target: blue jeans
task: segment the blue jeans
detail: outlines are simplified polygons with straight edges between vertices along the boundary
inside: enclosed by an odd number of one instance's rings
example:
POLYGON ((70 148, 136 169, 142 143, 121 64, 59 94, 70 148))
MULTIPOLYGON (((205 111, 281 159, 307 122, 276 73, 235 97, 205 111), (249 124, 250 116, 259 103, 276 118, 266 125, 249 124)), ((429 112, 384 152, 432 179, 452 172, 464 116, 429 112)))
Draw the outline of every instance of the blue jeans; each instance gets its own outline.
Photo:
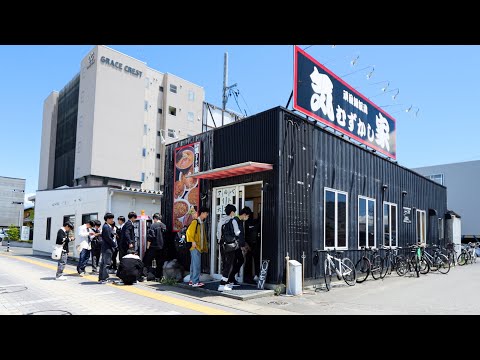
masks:
POLYGON ((194 249, 190 251, 191 258, 190 273, 190 280, 191 280, 193 284, 199 283, 200 281, 201 265, 201 253, 196 249, 194 249))
POLYGON ((85 269, 90 256, 90 250, 84 249, 83 248, 79 256, 79 261, 77 267, 77 271, 78 273, 85 272, 85 269))
POLYGON ((109 277, 107 269, 108 266, 110 266, 112 257, 113 250, 111 249, 104 249, 101 254, 100 268, 99 273, 99 281, 103 280, 107 280, 109 277))

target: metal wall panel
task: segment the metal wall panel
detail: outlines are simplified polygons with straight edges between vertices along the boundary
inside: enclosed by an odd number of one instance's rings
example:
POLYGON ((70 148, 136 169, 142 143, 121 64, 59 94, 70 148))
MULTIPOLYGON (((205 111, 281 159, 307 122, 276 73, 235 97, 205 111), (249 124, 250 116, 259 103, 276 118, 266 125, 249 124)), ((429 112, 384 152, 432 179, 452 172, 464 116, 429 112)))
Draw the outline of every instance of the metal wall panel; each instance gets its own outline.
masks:
MULTIPOLYGON (((446 188, 416 173, 351 142, 301 116, 282 108, 278 107, 243 120, 167 146, 163 213, 166 224, 171 229, 173 152, 175 147, 198 141, 202 141, 202 171, 248 161, 266 162, 275 165, 272 171, 212 181, 201 181, 202 205, 211 206, 211 189, 214 187, 262 180, 271 184, 264 189, 263 222, 263 258, 271 259, 267 282, 276 283, 284 281, 285 273, 285 257, 288 251, 290 258, 302 262, 302 251, 306 256, 305 278, 314 277, 313 250, 324 248, 324 187, 348 192, 348 250, 344 253, 355 261, 359 258, 358 243, 358 196, 363 195, 376 200, 376 239, 378 247, 383 237, 382 214, 384 200, 398 205, 398 241, 400 246, 415 242, 416 227, 415 212, 412 212, 412 224, 401 222, 402 206, 426 210, 428 223, 427 243, 437 242, 438 232, 435 219, 428 220, 429 209, 436 209, 437 217, 442 217, 446 210, 446 188), (389 185, 385 192, 382 188, 383 184, 389 185), (406 191, 407 195, 402 197, 402 191, 406 191)), ((204 258, 203 269, 207 272, 209 267, 208 259, 204 258)), ((317 267, 317 273, 323 273, 323 264, 317 267)))

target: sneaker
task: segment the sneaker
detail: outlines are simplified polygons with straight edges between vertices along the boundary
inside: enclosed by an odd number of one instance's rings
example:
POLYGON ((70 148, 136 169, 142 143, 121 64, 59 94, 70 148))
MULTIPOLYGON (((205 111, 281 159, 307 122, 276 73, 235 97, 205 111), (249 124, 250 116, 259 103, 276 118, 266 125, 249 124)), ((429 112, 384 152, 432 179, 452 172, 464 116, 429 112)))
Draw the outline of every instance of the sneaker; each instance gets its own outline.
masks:
POLYGON ((124 282, 120 280, 121 281, 114 281, 114 284, 119 285, 124 285, 124 282))
POLYGON ((240 285, 237 280, 232 281, 234 282, 230 282, 227 284, 231 287, 236 286, 240 286, 240 285))
POLYGON ((55 278, 57 279, 56 280, 60 281, 64 281, 68 279, 63 275, 60 276, 55 278))
POLYGON ((233 290, 231 286, 228 284, 224 284, 226 285, 219 285, 218 290, 220 292, 226 291, 230 291, 233 290))
POLYGON ((191 282, 190 280, 188 283, 189 286, 192 286, 193 284, 192 280, 191 282))
POLYGON ((98 283, 101 284, 106 284, 109 282, 106 280, 98 280, 98 283))
POLYGON ((82 277, 86 274, 83 272, 78 272, 78 274, 81 278, 82 277))
POLYGON ((204 286, 204 283, 198 282, 200 283, 196 283, 191 286, 193 287, 200 287, 204 286))

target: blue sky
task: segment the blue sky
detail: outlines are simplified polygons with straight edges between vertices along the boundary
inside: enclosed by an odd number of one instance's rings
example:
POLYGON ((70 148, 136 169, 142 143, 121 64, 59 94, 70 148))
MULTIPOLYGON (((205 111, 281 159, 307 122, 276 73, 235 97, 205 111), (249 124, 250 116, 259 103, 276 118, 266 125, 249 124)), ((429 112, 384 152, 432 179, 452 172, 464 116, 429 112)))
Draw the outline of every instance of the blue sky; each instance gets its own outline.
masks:
MULTIPOLYGON (((397 160, 402 166, 413 167, 480 159, 480 151, 477 147, 476 107, 480 98, 480 70, 480 46, 345 46, 314 45, 306 51, 340 76, 374 65, 375 71, 369 81, 366 77, 371 68, 343 77, 347 82, 380 106, 395 105, 384 108, 397 119, 397 160), (397 100, 392 100, 393 92, 383 94, 381 88, 386 85, 386 81, 390 82, 389 89, 399 88, 397 100), (414 110, 420 109, 417 117, 404 111, 412 105, 414 110), (351 67, 351 61, 358 57, 355 67, 351 67)), ((37 189, 43 102, 52 90, 60 90, 79 70, 80 61, 94 45, 68 46, 53 45, 49 46, 0 46, 0 120, 1 128, 0 151, 2 157, 0 176, 26 178, 26 193, 32 193, 37 189)), ((220 107, 223 69, 223 52, 229 52, 229 84, 237 83, 246 103, 239 102, 249 115, 279 105, 285 106, 293 86, 293 49, 292 45, 274 46, 236 46, 228 45, 206 46, 162 46, 129 46, 109 45, 110 47, 146 62, 152 68, 180 76, 204 87, 207 101, 220 107)), ((230 98, 228 108, 238 111, 236 103, 230 98)))

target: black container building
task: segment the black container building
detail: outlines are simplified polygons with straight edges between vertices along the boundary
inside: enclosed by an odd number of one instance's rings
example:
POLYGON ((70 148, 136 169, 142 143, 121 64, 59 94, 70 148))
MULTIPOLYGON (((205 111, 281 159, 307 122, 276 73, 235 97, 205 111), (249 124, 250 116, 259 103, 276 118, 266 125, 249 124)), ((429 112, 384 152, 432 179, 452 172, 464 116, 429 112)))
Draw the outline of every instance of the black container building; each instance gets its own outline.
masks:
POLYGON ((174 197, 187 199, 188 191, 175 193, 174 182, 177 149, 196 142, 200 143, 197 173, 199 180, 199 205, 210 207, 211 211, 208 221, 209 235, 209 253, 202 256, 202 272, 214 275, 218 273, 218 250, 215 239, 215 226, 227 200, 237 205, 237 211, 246 204, 253 208, 256 217, 261 216, 261 258, 270 260, 266 282, 271 284, 285 282, 285 257, 288 251, 290 258, 302 262, 302 251, 305 255, 305 278, 311 278, 322 271, 321 264, 316 270, 313 261, 313 250, 329 247, 346 250, 344 254, 355 262, 360 255, 359 246, 403 246, 419 241, 435 244, 443 238, 443 217, 447 210, 447 197, 446 188, 360 145, 356 144, 302 116, 281 107, 277 107, 234 123, 168 145, 166 153, 165 182, 162 210, 168 229, 174 227, 173 210, 174 197))

